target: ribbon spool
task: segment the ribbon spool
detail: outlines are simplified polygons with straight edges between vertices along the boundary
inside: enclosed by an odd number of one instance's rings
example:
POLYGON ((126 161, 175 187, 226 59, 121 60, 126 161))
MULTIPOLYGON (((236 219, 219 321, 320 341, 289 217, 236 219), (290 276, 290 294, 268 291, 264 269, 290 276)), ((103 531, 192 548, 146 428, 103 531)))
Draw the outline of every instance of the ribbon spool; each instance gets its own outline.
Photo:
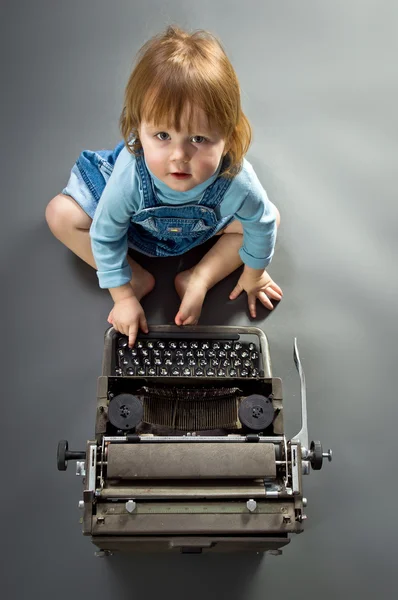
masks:
POLYGON ((273 422, 274 416, 274 410, 272 402, 269 398, 258 394, 253 394, 248 396, 241 402, 238 413, 239 418, 243 425, 254 431, 260 431, 264 430, 273 422))
POLYGON ((110 401, 108 408, 108 418, 112 425, 118 429, 123 430, 128 430, 136 428, 142 420, 144 411, 143 406, 138 397, 131 394, 124 393, 116 396, 110 401))

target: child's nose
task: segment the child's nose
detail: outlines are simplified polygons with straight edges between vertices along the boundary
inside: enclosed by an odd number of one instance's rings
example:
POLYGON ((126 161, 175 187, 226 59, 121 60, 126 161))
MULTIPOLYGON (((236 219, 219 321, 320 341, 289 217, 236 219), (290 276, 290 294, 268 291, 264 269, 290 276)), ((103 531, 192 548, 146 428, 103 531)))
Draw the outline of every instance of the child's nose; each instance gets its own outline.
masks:
POLYGON ((172 161, 189 162, 190 158, 190 157, 187 151, 184 147, 180 146, 181 147, 176 147, 172 150, 171 159, 172 161))

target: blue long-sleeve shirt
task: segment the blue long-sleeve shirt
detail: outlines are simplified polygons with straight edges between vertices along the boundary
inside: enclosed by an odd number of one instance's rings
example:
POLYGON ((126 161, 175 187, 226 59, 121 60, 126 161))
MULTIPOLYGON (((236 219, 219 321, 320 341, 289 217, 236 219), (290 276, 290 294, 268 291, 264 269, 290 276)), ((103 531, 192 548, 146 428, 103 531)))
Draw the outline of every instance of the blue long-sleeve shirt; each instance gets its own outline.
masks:
MULTIPOLYGON (((128 246, 127 235, 131 216, 143 207, 143 196, 135 157, 124 147, 117 159, 112 173, 101 196, 90 230, 92 250, 97 267, 97 273, 101 289, 118 287, 129 282, 132 276, 127 257, 128 246)), ((244 158, 242 170, 234 178, 218 208, 220 218, 232 215, 243 224, 243 244, 239 251, 242 261, 250 267, 263 270, 270 262, 273 255, 276 237, 276 218, 275 207, 270 201, 251 164, 244 158)), ((215 174, 206 181, 186 192, 181 192, 173 190, 152 174, 147 165, 148 170, 154 182, 158 199, 166 205, 175 205, 199 202, 206 188, 218 177, 221 164, 215 174)))

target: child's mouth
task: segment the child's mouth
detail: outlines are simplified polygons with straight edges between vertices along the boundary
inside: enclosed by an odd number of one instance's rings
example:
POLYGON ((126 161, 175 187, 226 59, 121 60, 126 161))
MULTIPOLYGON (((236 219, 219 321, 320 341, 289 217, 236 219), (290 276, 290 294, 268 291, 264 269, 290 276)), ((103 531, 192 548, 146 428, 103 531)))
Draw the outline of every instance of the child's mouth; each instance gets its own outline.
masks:
POLYGON ((186 179, 192 176, 190 175, 192 174, 178 173, 171 173, 171 175, 177 179, 186 179))

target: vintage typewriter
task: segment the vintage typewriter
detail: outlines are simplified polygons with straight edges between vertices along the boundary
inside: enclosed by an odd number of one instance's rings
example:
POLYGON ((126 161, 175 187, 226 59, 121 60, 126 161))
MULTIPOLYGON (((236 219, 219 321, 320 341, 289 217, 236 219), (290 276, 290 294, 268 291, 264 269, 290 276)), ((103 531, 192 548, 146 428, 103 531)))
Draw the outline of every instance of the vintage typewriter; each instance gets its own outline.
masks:
POLYGON ((97 549, 96 556, 107 556, 114 552, 155 551, 165 550, 186 553, 245 550, 282 554, 281 548, 290 542, 290 534, 303 532, 306 500, 303 496, 302 476, 312 469, 321 469, 324 458, 332 460, 332 450, 324 453, 319 441, 308 443, 305 379, 295 339, 294 357, 301 381, 302 427, 298 435, 288 441, 284 433, 281 379, 272 376, 268 341, 262 330, 254 327, 152 326, 149 334, 139 335, 133 349, 128 348, 127 338, 111 327, 105 333, 102 373, 98 380, 95 438, 88 441, 85 452, 69 452, 67 440, 59 441, 57 458, 58 470, 66 470, 69 459, 77 461, 77 474, 83 477, 83 499, 79 503, 82 513, 83 534, 90 537, 97 549))

